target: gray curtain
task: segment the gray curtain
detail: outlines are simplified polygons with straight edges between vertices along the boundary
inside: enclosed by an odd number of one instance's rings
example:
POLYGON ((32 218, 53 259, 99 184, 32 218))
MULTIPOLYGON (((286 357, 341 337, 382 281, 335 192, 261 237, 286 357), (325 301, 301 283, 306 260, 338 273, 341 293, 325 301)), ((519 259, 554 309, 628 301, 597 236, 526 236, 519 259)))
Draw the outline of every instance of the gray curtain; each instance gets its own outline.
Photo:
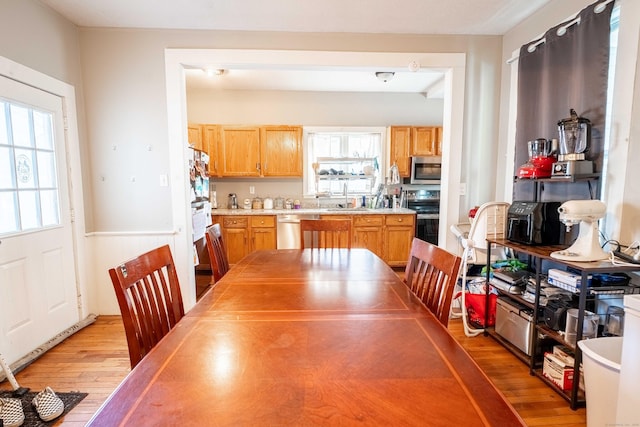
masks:
MULTIPOLYGON (((557 35, 558 28, 566 26, 570 21, 549 29, 544 36, 545 42, 538 44, 533 53, 528 50, 535 41, 522 46, 520 50, 518 78, 518 107, 516 129, 515 164, 517 168, 528 160, 527 141, 539 138, 551 139, 558 138, 557 122, 570 116, 570 108, 575 109, 579 116, 590 119, 592 127, 590 144, 586 155, 587 159, 593 161, 597 172, 602 171, 602 156, 603 152, 610 42, 610 22, 613 2, 609 3, 603 12, 595 13, 593 8, 604 1, 599 1, 581 10, 578 23, 568 26, 565 35, 557 35)), ((593 189, 587 183, 559 185, 555 183, 544 186, 541 200, 562 200, 573 198, 587 198, 598 194, 599 181, 595 181, 593 189)), ((534 200, 533 186, 521 182, 514 185, 514 200, 534 200)))

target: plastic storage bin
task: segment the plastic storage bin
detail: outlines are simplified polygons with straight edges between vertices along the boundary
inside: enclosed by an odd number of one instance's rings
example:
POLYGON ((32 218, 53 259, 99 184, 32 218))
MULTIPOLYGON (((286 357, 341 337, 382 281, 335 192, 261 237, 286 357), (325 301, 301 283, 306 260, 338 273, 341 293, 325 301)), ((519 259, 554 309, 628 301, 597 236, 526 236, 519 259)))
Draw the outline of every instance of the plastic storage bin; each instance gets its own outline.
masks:
POLYGON ((604 337, 579 341, 578 345, 583 354, 583 362, 585 386, 587 427, 597 427, 616 424, 616 413, 617 407, 623 337, 604 337))

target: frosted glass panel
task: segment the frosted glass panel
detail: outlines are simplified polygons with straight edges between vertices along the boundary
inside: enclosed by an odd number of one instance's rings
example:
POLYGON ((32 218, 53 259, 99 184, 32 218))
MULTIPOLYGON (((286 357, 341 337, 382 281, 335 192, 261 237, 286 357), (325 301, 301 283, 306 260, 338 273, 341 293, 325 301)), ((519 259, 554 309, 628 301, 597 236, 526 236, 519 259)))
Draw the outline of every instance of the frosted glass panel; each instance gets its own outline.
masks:
POLYGON ((53 150, 53 130, 51 122, 51 114, 43 112, 35 111, 33 113, 34 136, 35 134, 36 148, 44 150, 53 150))
POLYGON ((31 147, 32 144, 29 109, 24 107, 12 104, 10 107, 11 115, 11 120, 13 136, 13 144, 16 146, 27 147, 31 147))
POLYGON ((21 191, 19 194, 19 205, 21 225, 22 230, 28 230, 38 228, 40 227, 38 200, 38 192, 34 191, 21 191))
POLYGON ((60 223, 58 203, 58 195, 56 190, 52 190, 44 191, 44 190, 40 192, 41 207, 42 213, 42 226, 49 226, 56 225, 60 223))
POLYGON ((0 189, 13 189, 16 185, 13 179, 14 175, 12 165, 12 158, 11 153, 9 147, 0 146, 0 189))
POLYGON ((36 186, 35 177, 35 166, 36 166, 34 157, 35 153, 33 150, 17 149, 15 151, 15 165, 18 188, 32 189, 36 186))
POLYGON ((53 152, 38 152, 37 156, 38 160, 38 172, 39 186, 42 188, 55 188, 57 185, 57 180, 55 166, 55 160, 53 152))
POLYGON ((8 233, 18 231, 19 229, 15 213, 17 212, 16 199, 16 192, 0 192, 0 206, 3 206, 0 210, 0 233, 8 233))

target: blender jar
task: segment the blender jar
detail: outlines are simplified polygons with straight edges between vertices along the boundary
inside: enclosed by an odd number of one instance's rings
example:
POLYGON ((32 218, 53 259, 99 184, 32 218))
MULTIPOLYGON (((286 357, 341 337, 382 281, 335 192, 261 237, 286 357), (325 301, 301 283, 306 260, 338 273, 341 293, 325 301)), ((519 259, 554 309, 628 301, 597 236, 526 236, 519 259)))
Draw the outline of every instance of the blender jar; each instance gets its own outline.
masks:
POLYGON ((588 135, 590 126, 590 122, 587 118, 578 117, 575 110, 571 109, 571 117, 558 121, 560 155, 565 157, 564 160, 583 160, 587 145, 588 135))

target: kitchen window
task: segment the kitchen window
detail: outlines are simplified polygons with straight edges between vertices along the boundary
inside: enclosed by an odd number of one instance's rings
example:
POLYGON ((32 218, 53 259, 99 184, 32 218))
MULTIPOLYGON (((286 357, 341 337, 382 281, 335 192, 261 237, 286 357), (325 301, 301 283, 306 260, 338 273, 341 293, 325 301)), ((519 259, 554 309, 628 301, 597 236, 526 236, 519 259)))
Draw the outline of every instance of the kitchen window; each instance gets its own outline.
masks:
POLYGON ((386 132, 386 128, 376 127, 374 128, 305 128, 304 195, 308 197, 344 197, 345 191, 350 195, 358 196, 375 194, 379 184, 383 182, 382 164, 384 143, 386 132))

